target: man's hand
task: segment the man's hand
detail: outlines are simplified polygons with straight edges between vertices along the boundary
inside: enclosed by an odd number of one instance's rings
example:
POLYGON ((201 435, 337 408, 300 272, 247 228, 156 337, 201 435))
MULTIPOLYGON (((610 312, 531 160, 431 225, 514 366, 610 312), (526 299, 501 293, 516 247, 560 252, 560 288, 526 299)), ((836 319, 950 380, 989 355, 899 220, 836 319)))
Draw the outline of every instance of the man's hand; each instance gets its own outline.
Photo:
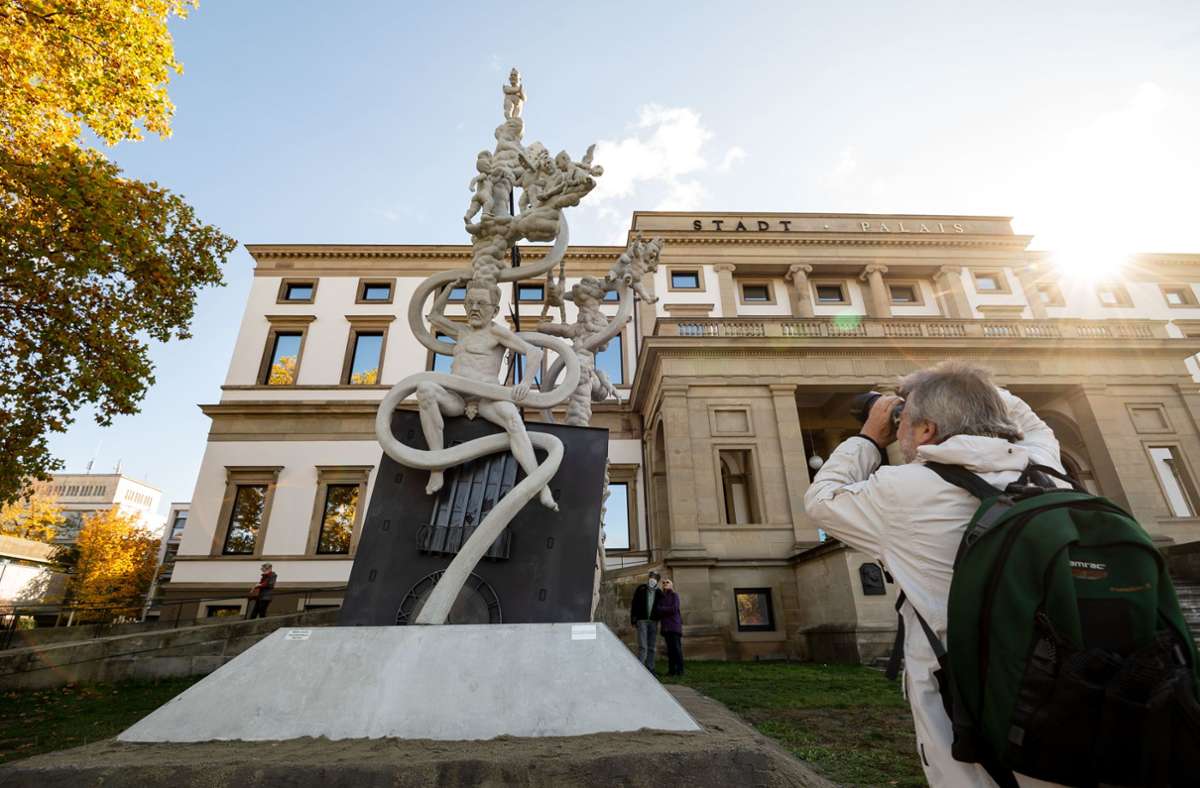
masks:
POLYGON ((884 394, 878 397, 873 404, 866 421, 859 433, 871 439, 880 447, 885 447, 896 439, 896 426, 892 420, 892 413, 896 406, 904 400, 900 396, 884 394))
POLYGON ((512 398, 513 402, 518 403, 522 402, 529 394, 531 387, 531 382, 527 379, 515 385, 512 390, 512 398))

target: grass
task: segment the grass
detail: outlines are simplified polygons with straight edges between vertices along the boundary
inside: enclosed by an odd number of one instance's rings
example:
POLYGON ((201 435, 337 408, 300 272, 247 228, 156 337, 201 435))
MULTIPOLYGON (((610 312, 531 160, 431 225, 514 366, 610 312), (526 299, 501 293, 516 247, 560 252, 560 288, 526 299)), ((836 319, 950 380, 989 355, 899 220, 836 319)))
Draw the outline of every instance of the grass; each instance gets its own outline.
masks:
MULTIPOLYGON (((897 685, 888 681, 877 671, 857 666, 772 662, 714 662, 692 661, 683 679, 663 678, 669 682, 686 684, 721 702, 830 779, 842 785, 898 786, 915 788, 926 784, 917 758, 911 717, 897 685)), ((0 763, 112 737, 199 680, 199 676, 149 682, 85 685, 43 690, 13 691, 0 694, 0 763)))
POLYGON ((178 694, 202 677, 197 676, 162 680, 155 682, 135 681, 112 684, 74 685, 54 689, 9 691, 0 694, 0 764, 42 753, 70 748, 114 736, 178 694))
POLYGON ((780 662, 717 662, 689 661, 683 679, 663 677, 665 682, 686 684, 726 705, 758 729, 831 780, 841 785, 918 787, 926 785, 916 751, 912 719, 897 683, 887 681, 880 672, 859 666, 780 662))

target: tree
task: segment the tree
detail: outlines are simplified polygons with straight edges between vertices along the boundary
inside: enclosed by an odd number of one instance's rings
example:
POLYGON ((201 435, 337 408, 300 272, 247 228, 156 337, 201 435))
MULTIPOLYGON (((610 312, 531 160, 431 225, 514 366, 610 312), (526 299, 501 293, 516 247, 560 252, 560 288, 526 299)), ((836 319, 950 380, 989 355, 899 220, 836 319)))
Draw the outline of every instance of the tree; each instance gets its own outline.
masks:
POLYGON ((220 266, 237 243, 215 228, 201 223, 183 199, 154 184, 127 179, 97 151, 81 147, 80 134, 85 126, 108 144, 141 138, 142 129, 167 137, 173 108, 165 90, 171 72, 180 72, 166 22, 171 15, 185 16, 193 0, 1 0, 0 5, 0 229, 0 501, 12 501, 27 491, 29 483, 62 465, 47 452, 47 433, 65 431, 79 407, 92 404, 99 424, 108 425, 114 415, 134 413, 154 379, 146 341, 187 338, 198 289, 221 284, 220 266))
POLYGON ((183 73, 175 58, 167 21, 171 15, 185 17, 194 0, 15 0, 0 2, 0 50, 3 54, 0 82, 0 128, 8 152, 33 162, 63 146, 76 146, 84 124, 107 144, 142 138, 142 129, 168 137, 174 108, 165 89, 171 73, 183 73))
POLYGON ((63 520, 63 511, 55 497, 36 492, 23 499, 0 504, 0 535, 11 536, 48 543, 52 542, 63 520))
POLYGON ((155 572, 160 540, 141 527, 135 518, 114 508, 85 516, 76 545, 77 557, 74 563, 74 572, 69 581, 67 595, 73 604, 91 608, 106 608, 90 612, 84 609, 76 618, 84 620, 106 620, 116 616, 139 616, 155 572))

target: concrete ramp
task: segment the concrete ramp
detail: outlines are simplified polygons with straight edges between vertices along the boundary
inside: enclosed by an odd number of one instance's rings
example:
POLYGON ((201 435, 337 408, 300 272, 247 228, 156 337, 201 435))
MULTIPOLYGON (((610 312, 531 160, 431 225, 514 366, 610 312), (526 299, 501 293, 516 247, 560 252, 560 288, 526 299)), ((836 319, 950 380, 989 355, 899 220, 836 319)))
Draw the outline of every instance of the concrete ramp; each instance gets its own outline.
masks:
POLYGON ((603 624, 503 624, 471 626, 416 626, 280 629, 119 735, 122 742, 174 742, 287 740, 305 737, 325 737, 332 740, 377 738, 454 740, 485 740, 500 736, 530 737, 567 736, 638 730, 699 731, 697 723, 603 624))

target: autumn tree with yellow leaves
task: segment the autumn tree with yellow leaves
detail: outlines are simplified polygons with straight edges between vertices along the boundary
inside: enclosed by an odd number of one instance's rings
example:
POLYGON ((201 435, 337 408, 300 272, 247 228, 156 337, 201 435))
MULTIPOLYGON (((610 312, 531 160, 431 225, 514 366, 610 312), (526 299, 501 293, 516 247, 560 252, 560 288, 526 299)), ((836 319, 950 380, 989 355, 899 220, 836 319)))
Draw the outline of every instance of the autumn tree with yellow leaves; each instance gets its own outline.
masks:
POLYGON ((164 342, 187 337, 198 290, 223 283, 220 267, 237 243, 213 227, 202 223, 182 198, 155 184, 125 178, 118 167, 80 141, 85 128, 107 144, 140 139, 144 131, 168 137, 173 109, 166 90, 171 74, 180 72, 167 24, 171 16, 184 17, 196 2, 175 0, 0 0, 0 234, 4 258, 0 270, 0 502, 16 500, 28 492, 30 482, 62 466, 48 451, 48 434, 65 430, 81 407, 91 405, 98 423, 107 426, 115 415, 135 413, 154 379, 146 339, 164 342))
POLYGON ((136 518, 114 509, 94 513, 84 518, 77 542, 74 569, 67 586, 67 599, 80 608, 75 620, 109 620, 114 617, 135 617, 140 615, 146 594, 154 577, 160 540, 140 526, 136 518))
POLYGON ((63 510, 55 497, 36 492, 23 499, 0 504, 0 534, 47 543, 52 543, 63 520, 63 510))

